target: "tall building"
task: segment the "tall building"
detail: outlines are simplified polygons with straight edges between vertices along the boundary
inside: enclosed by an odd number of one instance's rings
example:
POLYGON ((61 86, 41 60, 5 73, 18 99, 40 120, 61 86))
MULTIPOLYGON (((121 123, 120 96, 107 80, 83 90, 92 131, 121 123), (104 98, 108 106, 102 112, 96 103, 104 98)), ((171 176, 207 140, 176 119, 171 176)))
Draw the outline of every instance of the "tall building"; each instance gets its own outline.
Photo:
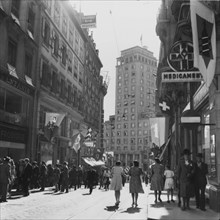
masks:
POLYGON ((0 158, 7 155, 11 156, 16 161, 28 155, 30 157, 34 157, 34 147, 33 140, 35 139, 34 130, 34 117, 36 94, 37 66, 38 49, 40 5, 38 1, 11 0, 5 1, 0 0, 0 5, 0 85, 0 158))
POLYGON ((10 0, 6 1, 0 0, 0 106, 0 158, 7 155, 11 156, 16 161, 25 157, 35 160, 55 163, 65 161, 74 162, 84 155, 100 159, 103 146, 103 119, 104 111, 103 107, 104 97, 107 92, 107 86, 100 73, 102 66, 98 51, 89 30, 81 27, 84 14, 76 11, 71 5, 71 1, 41 0, 10 0), (84 128, 91 128, 96 134, 94 142, 93 151, 87 151, 88 147, 84 145, 82 138, 80 154, 77 155, 72 147, 74 142, 72 138, 74 129, 80 132, 84 128), (52 119, 65 115, 58 127, 46 125, 47 114, 55 113, 59 115, 52 119))
POLYGON ((138 160, 143 167, 148 161, 144 161, 143 152, 147 150, 150 146, 150 129, 149 118, 155 116, 155 86, 157 66, 157 62, 151 51, 150 51, 145 47, 136 46, 131 48, 121 51, 121 56, 117 58, 116 71, 116 88, 115 121, 115 139, 114 156, 115 160, 119 160, 122 161, 123 165, 130 165, 134 160, 138 160))

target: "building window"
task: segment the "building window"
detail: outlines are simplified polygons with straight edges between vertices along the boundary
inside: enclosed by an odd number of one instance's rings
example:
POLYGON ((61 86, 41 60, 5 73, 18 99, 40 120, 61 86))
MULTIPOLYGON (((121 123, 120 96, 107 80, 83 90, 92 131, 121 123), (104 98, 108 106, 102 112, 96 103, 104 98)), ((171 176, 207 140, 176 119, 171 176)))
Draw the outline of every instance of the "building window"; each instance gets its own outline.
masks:
POLYGON ((128 131, 124 131, 124 136, 128 136, 128 131))
POLYGON ((9 38, 8 49, 8 63, 14 67, 16 67, 16 63, 17 47, 17 43, 10 39, 9 38))
POLYGON ((118 138, 116 143, 118 144, 121 144, 121 140, 119 139, 118 138))
POLYGON ((33 39, 34 34, 35 20, 35 14, 34 10, 35 6, 33 3, 30 3, 28 14, 28 31, 30 31, 29 36, 33 39))
POLYGON ((62 33, 63 33, 66 38, 67 36, 67 17, 64 13, 63 15, 62 24, 62 33))
POLYGON ((123 141, 124 144, 128 144, 128 139, 126 138, 124 138, 123 141))
MULTIPOLYGON (((53 42, 50 42, 50 28, 49 24, 44 18, 43 20, 42 31, 43 42, 46 46, 50 46, 48 45, 51 43, 53 42)), ((53 38, 51 39, 52 41, 53 39, 53 38)))
POLYGON ((135 136, 135 131, 133 130, 131 130, 131 134, 130 132, 131 136, 135 136))
POLYGON ((74 36, 74 30, 73 25, 70 24, 69 29, 69 42, 72 48, 73 48, 74 36))
POLYGON ((63 79, 61 79, 61 89, 60 94, 61 98, 65 98, 66 91, 65 90, 65 80, 63 79))
POLYGON ((121 147, 119 146, 117 146, 117 151, 120 151, 121 149, 121 147))
POLYGON ((74 56, 74 78, 78 79, 78 60, 76 56, 74 56))
POLYGON ((19 17, 20 4, 21 0, 12 0, 11 5, 11 13, 13 13, 18 19, 19 17))
POLYGON ((131 128, 135 128, 135 123, 131 123, 131 128))
POLYGON ((139 137, 140 136, 142 135, 142 131, 140 129, 138 132, 139 137))
POLYGON ((132 114, 133 113, 135 112, 135 108, 133 106, 131 109, 132 114))
POLYGON ((121 124, 117 124, 117 128, 120 129, 121 128, 121 124))
POLYGON ((138 138, 138 143, 141 144, 143 143, 143 139, 142 138, 138 138))
POLYGON ((29 76, 31 79, 32 73, 32 64, 33 56, 31 54, 27 53, 25 55, 25 75, 29 76))
POLYGON ((66 45, 62 45, 61 50, 60 48, 61 52, 61 63, 65 66, 66 65, 67 53, 67 49, 66 45))
POLYGON ((128 127, 128 123, 124 123, 124 128, 127 129, 128 127))
POLYGON ((59 47, 59 36, 58 35, 54 30, 52 34, 53 39, 52 46, 52 53, 57 57, 58 57, 59 47))
POLYGON ((126 146, 124 146, 124 150, 127 151, 128 149, 128 147, 126 146))
POLYGON ((42 61, 42 66, 41 77, 41 81, 42 85, 47 86, 51 85, 50 84, 51 77, 50 72, 49 65, 44 61, 42 61))
POLYGON ((140 122, 138 122, 138 127, 141 128, 142 127, 142 123, 140 122))
POLYGON ((60 6, 57 0, 56 2, 55 0, 54 5, 54 21, 59 28, 60 25, 60 6))
POLYGON ((131 138, 130 141, 131 144, 135 144, 135 138, 131 138))
POLYGON ((69 51, 68 49, 68 61, 67 65, 68 67, 67 68, 70 73, 72 73, 72 66, 73 54, 70 49, 69 51))
POLYGON ((117 131, 117 136, 121 136, 121 132, 119 131, 117 131))
POLYGON ((131 120, 135 120, 135 115, 133 113, 131 116, 131 120))
POLYGON ((58 81, 57 74, 54 70, 52 73, 52 87, 51 85, 52 92, 57 93, 57 83, 58 81))

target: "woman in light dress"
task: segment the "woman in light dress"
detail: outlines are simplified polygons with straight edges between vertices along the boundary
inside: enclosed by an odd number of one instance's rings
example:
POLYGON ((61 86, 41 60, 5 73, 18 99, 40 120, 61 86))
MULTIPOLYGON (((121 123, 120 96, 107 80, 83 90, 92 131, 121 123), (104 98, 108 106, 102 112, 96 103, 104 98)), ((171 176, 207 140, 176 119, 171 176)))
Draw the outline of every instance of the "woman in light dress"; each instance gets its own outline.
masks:
POLYGON ((170 197, 171 194, 171 201, 174 202, 173 197, 174 181, 174 173, 171 169, 170 171, 170 167, 171 166, 167 165, 165 170, 164 173, 165 179, 164 190, 167 190, 167 203, 170 203, 169 197, 170 197))
POLYGON ((132 207, 136 207, 138 206, 137 202, 138 198, 138 193, 144 193, 143 187, 142 186, 141 175, 143 175, 143 171, 142 170, 139 166, 139 162, 138 161, 134 161, 133 164, 128 173, 130 177, 131 175, 129 186, 129 192, 131 193, 132 197, 132 207))
POLYGON ((115 197, 116 201, 115 205, 118 206, 120 202, 120 191, 122 188, 122 175, 124 175, 124 172, 122 167, 121 166, 121 162, 119 161, 117 161, 115 166, 112 168, 111 173, 112 178, 110 186, 110 190, 114 190, 115 192, 115 197))

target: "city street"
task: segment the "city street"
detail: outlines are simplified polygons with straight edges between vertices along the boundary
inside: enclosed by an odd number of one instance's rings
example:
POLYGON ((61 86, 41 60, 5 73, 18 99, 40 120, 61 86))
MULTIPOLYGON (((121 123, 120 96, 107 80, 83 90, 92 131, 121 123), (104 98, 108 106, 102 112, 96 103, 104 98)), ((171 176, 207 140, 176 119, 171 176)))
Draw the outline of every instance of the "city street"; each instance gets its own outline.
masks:
POLYGON ((219 214, 216 213, 207 208, 206 213, 196 209, 195 208, 192 200, 192 210, 183 212, 177 205, 177 202, 173 204, 166 204, 166 195, 164 192, 162 196, 163 203, 154 205, 154 196, 152 191, 149 191, 149 187, 144 186, 145 194, 140 194, 138 201, 138 208, 131 208, 131 197, 129 193, 129 186, 127 183, 121 192, 121 202, 118 209, 114 206, 115 201, 114 196, 114 191, 106 191, 102 189, 100 190, 96 187, 91 195, 88 194, 89 189, 84 189, 84 187, 75 191, 73 189, 68 193, 54 193, 52 188, 47 188, 44 192, 32 191, 29 197, 24 197, 14 196, 5 203, 1 203, 0 218, 1 220, 14 219, 30 220, 34 219, 64 219, 66 220, 81 219, 152 219, 211 219, 219 220, 219 214))

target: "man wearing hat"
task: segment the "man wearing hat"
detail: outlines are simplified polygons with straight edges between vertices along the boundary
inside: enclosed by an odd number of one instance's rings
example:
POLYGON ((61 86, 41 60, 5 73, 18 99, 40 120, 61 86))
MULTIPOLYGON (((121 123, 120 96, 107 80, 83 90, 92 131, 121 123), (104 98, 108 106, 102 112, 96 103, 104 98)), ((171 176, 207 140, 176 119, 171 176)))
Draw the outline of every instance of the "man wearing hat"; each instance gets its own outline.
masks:
POLYGON ((177 177, 178 181, 180 184, 180 196, 182 199, 183 204, 182 209, 183 211, 187 209, 190 209, 189 204, 190 198, 195 196, 195 192, 193 183, 195 171, 195 164, 190 158, 190 153, 189 149, 184 149, 182 155, 183 155, 183 159, 180 160, 178 165, 177 172, 177 177))
POLYGON ((201 209, 202 211, 206 211, 205 206, 205 190, 207 182, 207 180, 206 176, 208 173, 208 165, 202 161, 202 153, 198 153, 196 157, 195 174, 195 182, 194 180, 195 187, 196 205, 196 207, 201 209))
POLYGON ((1 202, 7 202, 7 198, 8 184, 10 183, 11 179, 11 175, 10 170, 11 170, 9 162, 10 162, 10 157, 4 157, 3 161, 4 162, 0 164, 0 188, 1 202))

